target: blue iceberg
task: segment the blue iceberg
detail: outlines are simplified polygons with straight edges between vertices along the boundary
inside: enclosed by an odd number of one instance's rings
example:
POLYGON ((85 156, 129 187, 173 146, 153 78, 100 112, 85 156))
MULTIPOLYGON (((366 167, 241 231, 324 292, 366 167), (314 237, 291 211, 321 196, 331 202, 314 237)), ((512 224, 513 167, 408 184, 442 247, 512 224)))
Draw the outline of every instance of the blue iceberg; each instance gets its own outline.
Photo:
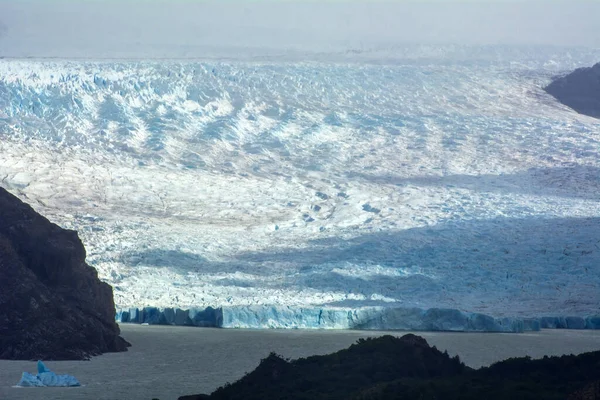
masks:
POLYGON ((48 369, 42 361, 38 361, 37 367, 38 371, 37 375, 34 375, 27 372, 23 372, 22 377, 17 386, 22 387, 74 387, 81 386, 78 380, 74 377, 70 375, 58 375, 48 369))

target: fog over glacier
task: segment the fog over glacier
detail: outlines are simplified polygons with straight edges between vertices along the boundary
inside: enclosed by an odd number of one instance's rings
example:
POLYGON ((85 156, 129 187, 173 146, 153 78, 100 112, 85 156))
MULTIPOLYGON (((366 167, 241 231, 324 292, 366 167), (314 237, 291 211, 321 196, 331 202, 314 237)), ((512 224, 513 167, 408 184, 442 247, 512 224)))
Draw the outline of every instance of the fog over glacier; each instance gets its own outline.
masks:
MULTIPOLYGON (((446 308, 498 317, 588 316, 600 313, 600 121, 574 113, 541 90, 557 74, 600 61, 600 35, 591 15, 599 6, 590 2, 523 2, 339 3, 148 3, 4 1, 0 5, 0 113, 0 183, 61 226, 78 230, 88 252, 87 260, 114 289, 117 307, 237 307, 236 314, 264 306, 288 307, 285 318, 294 319, 302 307, 321 318, 321 308, 401 307, 446 308), (557 29, 568 23, 567 15, 577 17, 578 29, 557 29)), ((346 327, 332 311, 332 325, 346 327)), ((230 326, 253 326, 231 320, 230 326)))
POLYGON ((0 56, 20 57, 116 57, 154 58, 236 57, 243 55, 284 54, 291 51, 318 52, 338 50, 366 50, 400 44, 526 45, 582 46, 600 47, 600 26, 596 23, 600 11, 600 2, 584 0, 516 0, 344 1, 189 1, 95 0, 81 1, 59 0, 2 0, 0 4, 0 41, 0 56))

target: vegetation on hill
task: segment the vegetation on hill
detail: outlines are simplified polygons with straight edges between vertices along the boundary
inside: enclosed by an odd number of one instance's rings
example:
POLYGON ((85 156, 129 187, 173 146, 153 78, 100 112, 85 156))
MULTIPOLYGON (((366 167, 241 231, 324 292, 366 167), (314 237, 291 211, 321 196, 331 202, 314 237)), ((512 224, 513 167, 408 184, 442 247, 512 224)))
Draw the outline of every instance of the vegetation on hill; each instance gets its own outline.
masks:
POLYGON ((597 399, 588 395, 596 389, 595 383, 600 376, 600 351, 575 356, 549 357, 534 361, 528 357, 510 359, 476 370, 467 367, 459 359, 428 345, 424 338, 410 334, 400 337, 387 336, 371 339, 362 339, 348 348, 329 355, 309 357, 291 361, 272 353, 260 363, 258 367, 235 383, 225 385, 209 395, 180 396, 180 400, 217 399, 246 399, 292 399, 297 400, 340 399, 371 400, 404 399, 432 400, 437 399, 522 399, 597 399))

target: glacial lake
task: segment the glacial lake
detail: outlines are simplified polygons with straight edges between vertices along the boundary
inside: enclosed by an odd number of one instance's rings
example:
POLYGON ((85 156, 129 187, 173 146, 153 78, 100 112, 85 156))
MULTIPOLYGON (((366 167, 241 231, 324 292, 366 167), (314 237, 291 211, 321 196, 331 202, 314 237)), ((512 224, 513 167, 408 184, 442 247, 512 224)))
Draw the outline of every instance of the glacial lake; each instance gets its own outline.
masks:
MULTIPOLYGON (((0 360, 0 400, 35 399, 54 400, 85 399, 122 400, 152 399, 169 400, 185 394, 208 393, 227 382, 233 382, 255 368, 261 359, 274 351, 286 357, 295 358, 333 352, 348 346, 360 338, 385 334, 402 335, 407 332, 392 332, 321 330, 239 330, 122 324, 122 334, 133 345, 128 352, 102 355, 89 361, 46 362, 47 366, 57 374, 74 374, 84 386, 77 388, 14 388, 23 371, 36 372, 36 362, 0 360)), ((465 363, 472 367, 480 367, 506 358, 527 355, 538 358, 548 355, 577 354, 584 352, 600 350, 600 331, 544 330, 540 332, 520 334, 424 332, 418 333, 431 344, 454 355, 458 354, 465 363)))

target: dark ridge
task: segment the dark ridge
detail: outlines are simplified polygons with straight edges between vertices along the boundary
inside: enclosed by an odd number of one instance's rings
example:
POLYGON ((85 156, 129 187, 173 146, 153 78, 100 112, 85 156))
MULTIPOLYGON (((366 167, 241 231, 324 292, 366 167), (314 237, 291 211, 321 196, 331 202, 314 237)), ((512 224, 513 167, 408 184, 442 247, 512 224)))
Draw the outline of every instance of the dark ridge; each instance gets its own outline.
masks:
POLYGON ((556 79, 544 89, 548 93, 553 96, 560 102, 581 114, 587 115, 596 118, 600 118, 600 62, 592 67, 580 68, 565 76, 556 79))
POLYGON ((453 358, 428 345, 424 338, 410 334, 400 338, 385 336, 374 339, 361 339, 349 348, 332 354, 289 361, 273 353, 263 360, 256 369, 233 384, 227 384, 209 395, 180 396, 179 400, 222 399, 265 399, 314 400, 325 399, 386 400, 390 399, 421 400, 471 400, 479 399, 502 400, 509 399, 532 400, 544 399, 599 400, 600 351, 588 353, 577 356, 548 357, 538 360, 532 360, 528 357, 509 359, 478 370, 466 367, 457 356, 453 358))
POLYGON ((452 376, 459 376, 470 370, 456 357, 451 359, 447 354, 429 346, 423 338, 410 334, 401 337, 385 336, 374 339, 361 339, 349 348, 329 355, 309 357, 293 361, 288 361, 273 353, 263 360, 256 369, 235 383, 220 388, 208 397, 197 397, 191 396, 179 398, 190 400, 207 398, 216 399, 348 399, 350 394, 357 393, 374 383, 390 382, 403 378, 413 379, 452 376))
POLYGON ((107 352, 125 351, 129 345, 120 335, 120 330, 115 321, 115 311, 112 288, 98 279, 97 271, 85 263, 86 252, 76 232, 63 229, 38 214, 29 206, 0 187, 0 359, 44 360, 75 360, 84 359, 107 352))

